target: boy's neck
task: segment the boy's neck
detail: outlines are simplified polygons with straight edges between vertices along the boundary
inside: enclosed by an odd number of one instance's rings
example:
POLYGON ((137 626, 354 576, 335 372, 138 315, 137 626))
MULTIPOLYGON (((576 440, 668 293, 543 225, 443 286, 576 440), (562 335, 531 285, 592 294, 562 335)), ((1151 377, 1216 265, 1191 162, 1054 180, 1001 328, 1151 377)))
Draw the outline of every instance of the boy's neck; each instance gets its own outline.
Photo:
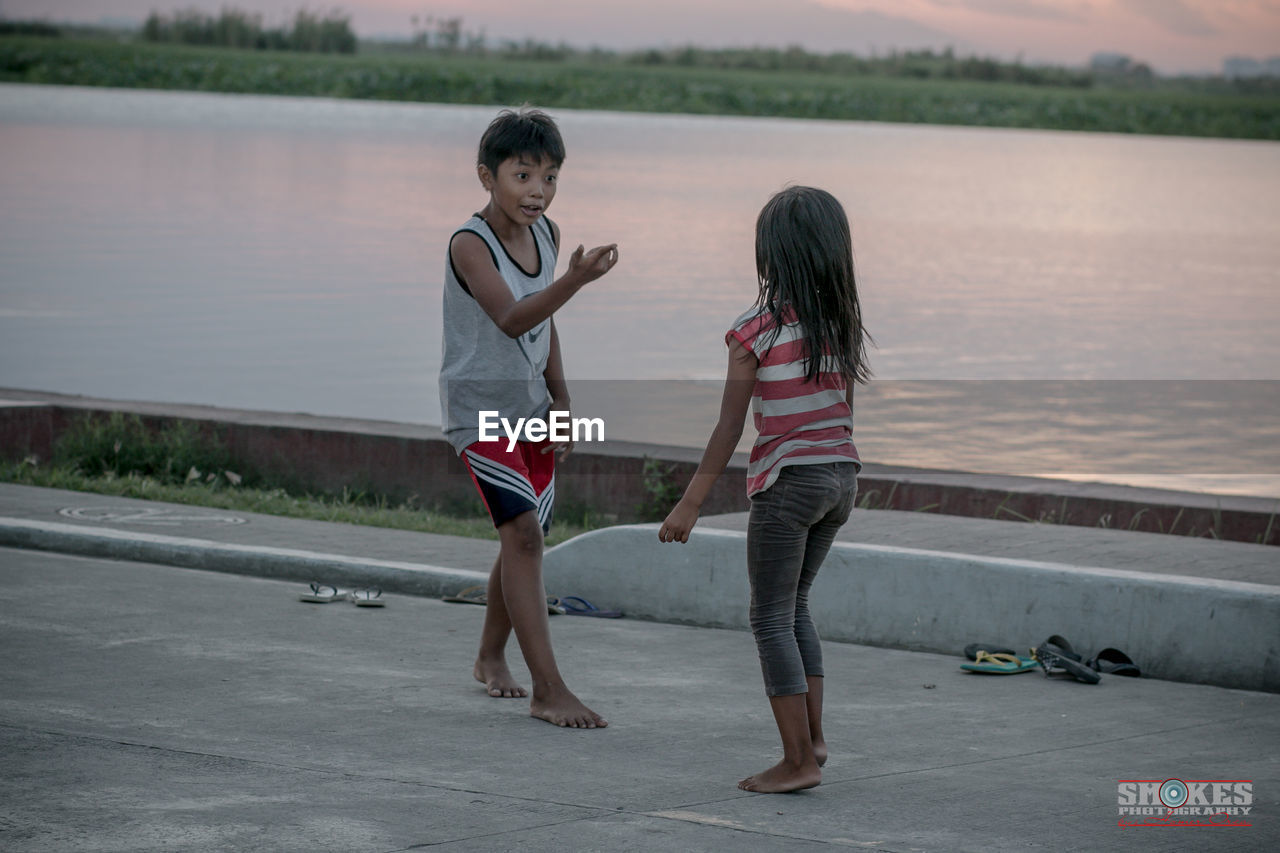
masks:
POLYGON ((505 215, 491 201, 478 214, 489 226, 492 231, 505 243, 522 238, 527 232, 527 226, 515 222, 505 215))

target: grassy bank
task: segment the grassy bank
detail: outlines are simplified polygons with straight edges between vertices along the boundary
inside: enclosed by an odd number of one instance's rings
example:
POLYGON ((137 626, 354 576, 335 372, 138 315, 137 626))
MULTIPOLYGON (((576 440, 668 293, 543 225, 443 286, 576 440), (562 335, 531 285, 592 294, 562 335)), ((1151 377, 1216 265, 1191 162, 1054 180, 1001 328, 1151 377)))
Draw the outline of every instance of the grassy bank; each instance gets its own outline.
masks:
MULTIPOLYGON (((83 419, 58 439, 53 458, 47 462, 30 458, 10 463, 0 462, 0 482, 290 517, 497 540, 497 532, 477 499, 471 507, 423 507, 416 499, 395 503, 383 496, 347 490, 339 494, 320 494, 287 489, 266 481, 234 459, 224 445, 184 423, 156 431, 148 430, 138 418, 116 414, 108 419, 83 419)), ((617 520, 569 508, 561 511, 546 540, 550 546, 617 520)))
POLYGON ((560 62, 432 54, 314 55, 89 40, 0 37, 0 82, 167 89, 493 105, 533 103, 544 107, 878 121, 1280 140, 1280 97, 1185 91, 1088 88, 895 78, 787 70, 766 72, 737 69, 625 65, 579 57, 560 62))

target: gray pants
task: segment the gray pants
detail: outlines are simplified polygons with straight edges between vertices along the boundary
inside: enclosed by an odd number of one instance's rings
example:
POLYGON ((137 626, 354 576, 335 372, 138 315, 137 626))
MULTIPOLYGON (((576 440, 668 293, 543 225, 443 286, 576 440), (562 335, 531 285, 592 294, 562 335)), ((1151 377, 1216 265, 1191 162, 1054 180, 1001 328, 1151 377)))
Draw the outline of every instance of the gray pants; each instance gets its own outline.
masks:
POLYGON ((823 676, 821 645, 809 611, 808 592, 839 528, 849 517, 857 492, 857 467, 852 461, 788 466, 782 469, 773 485, 752 497, 747 540, 748 571, 751 589, 750 624, 757 644, 767 695, 780 696, 807 692, 806 676, 823 676))

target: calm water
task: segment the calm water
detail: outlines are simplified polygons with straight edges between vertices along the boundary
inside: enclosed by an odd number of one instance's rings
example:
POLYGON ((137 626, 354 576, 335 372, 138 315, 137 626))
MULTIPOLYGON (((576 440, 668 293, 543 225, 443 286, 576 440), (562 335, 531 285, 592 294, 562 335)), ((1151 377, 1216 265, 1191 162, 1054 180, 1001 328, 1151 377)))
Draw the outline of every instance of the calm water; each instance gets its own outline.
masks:
MULTIPOLYGON (((623 261, 557 315, 568 371, 591 399, 618 398, 680 380, 609 422, 610 435, 697 445, 707 430, 724 361, 723 329, 754 297, 752 226, 761 203, 787 182, 817 184, 837 194, 850 214, 877 381, 859 398, 859 446, 870 460, 902 464, 1108 479, 1280 495, 1280 145, 1267 143, 917 126, 558 111, 570 152, 552 213, 568 246, 618 241, 623 261), (1128 384, 1087 380, 1220 380, 1128 384)), ((474 146, 493 108, 0 85, 0 386, 437 424, 441 271, 448 234, 485 201, 474 175, 474 146)))

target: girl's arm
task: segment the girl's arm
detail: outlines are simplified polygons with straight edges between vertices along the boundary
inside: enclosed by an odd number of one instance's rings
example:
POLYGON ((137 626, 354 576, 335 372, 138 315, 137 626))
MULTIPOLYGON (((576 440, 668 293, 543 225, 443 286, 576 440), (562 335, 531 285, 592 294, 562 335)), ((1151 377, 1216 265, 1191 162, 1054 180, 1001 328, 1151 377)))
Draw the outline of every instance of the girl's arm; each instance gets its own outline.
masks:
POLYGON ((731 340, 729 346, 729 360, 719 419, 710 437, 699 467, 681 499, 665 520, 659 532, 660 541, 685 543, 700 514, 700 508, 714 484, 732 456, 742 435, 746 413, 752 394, 758 362, 757 358, 736 340, 731 340))
MULTIPOLYGON (((551 411, 564 411, 569 414, 571 408, 569 393, 564 373, 559 341, 553 318, 550 323, 549 357, 544 372, 544 379, 552 398, 550 407, 551 411)), ((574 446, 571 437, 568 441, 549 445, 541 451, 544 453, 551 452, 558 452, 558 459, 563 460, 571 451, 574 446)))

